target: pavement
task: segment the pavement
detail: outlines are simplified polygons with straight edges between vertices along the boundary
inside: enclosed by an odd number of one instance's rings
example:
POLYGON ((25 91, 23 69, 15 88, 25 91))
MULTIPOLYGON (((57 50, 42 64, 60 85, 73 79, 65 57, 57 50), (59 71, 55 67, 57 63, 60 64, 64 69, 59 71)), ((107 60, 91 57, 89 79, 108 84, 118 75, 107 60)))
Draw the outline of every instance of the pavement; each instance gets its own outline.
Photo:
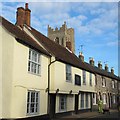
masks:
POLYGON ((115 109, 110 109, 110 115, 107 111, 105 114, 101 113, 100 113, 97 111, 88 112, 84 112, 82 113, 69 115, 58 118, 52 119, 55 120, 62 120, 66 119, 64 120, 68 119, 66 120, 72 120, 70 119, 75 120, 86 120, 96 118, 94 119, 100 120, 98 119, 103 120, 103 119, 110 120, 108 119, 115 120, 120 120, 120 113, 117 113, 119 112, 115 109))

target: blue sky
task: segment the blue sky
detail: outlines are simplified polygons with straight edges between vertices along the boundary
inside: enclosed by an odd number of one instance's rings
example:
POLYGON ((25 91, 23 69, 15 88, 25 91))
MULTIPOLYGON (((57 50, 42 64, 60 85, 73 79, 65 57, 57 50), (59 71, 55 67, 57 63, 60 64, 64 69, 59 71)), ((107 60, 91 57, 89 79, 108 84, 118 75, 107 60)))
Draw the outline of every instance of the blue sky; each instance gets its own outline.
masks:
MULTIPOLYGON (((57 27, 61 27, 64 22, 65 21, 66 21, 67 27, 71 27, 74 28, 75 32, 75 39, 76 55, 78 55, 80 51, 80 45, 84 45, 83 48, 83 52, 85 59, 86 62, 89 62, 89 57, 93 57, 95 61, 95 64, 97 67, 98 61, 101 61, 103 65, 103 69, 106 62, 107 63, 109 67, 109 71, 113 66, 115 70, 115 74, 119 75, 118 74, 118 3, 116 2, 64 2, 30 2, 29 0, 29 7, 31 10, 31 26, 35 28, 45 35, 47 36, 47 26, 49 25, 54 28, 57 27)), ((25 2, 16 2, 13 0, 13 2, 2 2, 1 1, 0 6, 2 6, 2 16, 9 20, 10 21, 15 24, 16 20, 16 13, 17 7, 24 7, 25 2)))

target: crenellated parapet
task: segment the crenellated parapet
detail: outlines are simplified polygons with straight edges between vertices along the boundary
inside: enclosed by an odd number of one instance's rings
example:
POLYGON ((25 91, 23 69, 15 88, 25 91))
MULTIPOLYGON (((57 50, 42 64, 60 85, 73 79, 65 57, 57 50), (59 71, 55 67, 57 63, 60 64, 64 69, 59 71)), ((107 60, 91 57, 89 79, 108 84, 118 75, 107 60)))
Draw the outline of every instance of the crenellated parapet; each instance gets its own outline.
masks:
POLYGON ((56 27, 55 29, 51 28, 48 24, 48 33, 54 34, 60 32, 65 32, 67 30, 67 26, 65 21, 64 23, 58 30, 58 27, 56 27))

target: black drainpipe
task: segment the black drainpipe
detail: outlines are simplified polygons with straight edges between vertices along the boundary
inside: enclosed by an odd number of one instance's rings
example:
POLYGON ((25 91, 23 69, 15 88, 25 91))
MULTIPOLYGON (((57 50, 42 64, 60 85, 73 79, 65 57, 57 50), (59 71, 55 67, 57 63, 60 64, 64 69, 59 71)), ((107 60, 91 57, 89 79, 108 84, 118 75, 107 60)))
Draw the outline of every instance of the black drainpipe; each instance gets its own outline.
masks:
POLYGON ((48 65, 48 99, 47 112, 49 116, 50 108, 50 95, 49 97, 50 91, 50 67, 55 61, 56 63, 56 58, 55 60, 51 62, 51 56, 50 59, 50 63, 48 65))

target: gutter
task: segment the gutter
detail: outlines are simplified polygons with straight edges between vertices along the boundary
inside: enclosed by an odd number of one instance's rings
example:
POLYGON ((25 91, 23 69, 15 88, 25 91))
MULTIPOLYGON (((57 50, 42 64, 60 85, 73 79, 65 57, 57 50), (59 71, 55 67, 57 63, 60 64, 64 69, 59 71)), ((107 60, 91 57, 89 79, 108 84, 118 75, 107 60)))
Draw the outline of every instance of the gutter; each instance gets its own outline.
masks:
POLYGON ((48 65, 48 100, 47 111, 48 115, 50 111, 50 95, 49 97, 50 91, 50 66, 57 61, 55 57, 55 60, 51 62, 51 56, 50 58, 50 63, 48 65))

